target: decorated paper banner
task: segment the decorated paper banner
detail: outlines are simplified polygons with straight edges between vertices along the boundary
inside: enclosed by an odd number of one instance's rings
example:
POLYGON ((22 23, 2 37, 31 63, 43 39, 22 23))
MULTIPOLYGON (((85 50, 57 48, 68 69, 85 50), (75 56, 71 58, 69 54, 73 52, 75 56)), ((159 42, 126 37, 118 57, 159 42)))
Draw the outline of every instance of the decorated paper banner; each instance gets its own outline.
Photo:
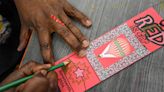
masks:
POLYGON ((87 56, 83 58, 78 57, 75 52, 58 61, 57 63, 59 63, 65 61, 71 61, 67 68, 64 68, 56 70, 56 71, 58 75, 58 81, 61 92, 83 92, 87 90, 96 85, 102 81, 117 73, 123 69, 134 63, 144 57, 148 55, 158 49, 162 46, 164 45, 164 32, 163 30, 164 26, 164 22, 162 18, 153 8, 150 8, 136 16, 117 27, 91 42, 91 44, 87 51, 87 56))

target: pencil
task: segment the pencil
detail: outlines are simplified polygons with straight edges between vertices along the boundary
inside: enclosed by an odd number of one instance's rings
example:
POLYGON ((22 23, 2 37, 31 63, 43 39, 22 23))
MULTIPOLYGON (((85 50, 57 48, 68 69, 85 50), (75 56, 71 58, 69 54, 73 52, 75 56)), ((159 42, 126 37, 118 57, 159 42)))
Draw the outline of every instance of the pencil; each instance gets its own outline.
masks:
MULTIPOLYGON (((0 87, 0 92, 2 92, 9 89, 13 87, 15 87, 23 83, 32 78, 33 78, 34 75, 29 75, 29 76, 16 80, 12 82, 8 83, 7 84, 0 87)), ((48 69, 48 72, 52 71, 61 67, 68 65, 70 62, 66 61, 66 62, 61 63, 55 66, 52 66, 52 67, 48 69)))

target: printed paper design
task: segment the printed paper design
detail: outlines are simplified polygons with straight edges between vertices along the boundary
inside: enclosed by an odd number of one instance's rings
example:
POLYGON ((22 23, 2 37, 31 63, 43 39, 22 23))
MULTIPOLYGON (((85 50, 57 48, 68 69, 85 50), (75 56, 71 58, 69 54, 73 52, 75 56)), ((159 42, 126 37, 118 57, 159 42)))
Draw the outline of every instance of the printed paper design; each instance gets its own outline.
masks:
POLYGON ((78 85, 85 82, 83 81, 86 80, 90 79, 89 75, 87 74, 90 74, 89 68, 90 67, 85 64, 86 63, 81 62, 76 63, 78 64, 71 63, 68 67, 68 70, 70 71, 66 72, 66 75, 68 75, 68 80, 69 78, 72 82, 73 83, 77 83, 78 85))
POLYGON ((163 19, 159 24, 155 23, 153 18, 149 15, 148 15, 144 17, 135 21, 135 24, 138 24, 138 28, 144 32, 147 39, 148 40, 153 43, 158 45, 163 46, 164 44, 164 30, 162 28, 164 21, 163 19))
POLYGON ((96 85, 102 81, 117 73, 123 69, 134 63, 144 57, 155 51, 160 48, 164 45, 164 29, 163 31, 164 26, 164 22, 162 18, 153 8, 150 8, 136 16, 117 27, 110 31, 106 33, 97 39, 93 41, 92 41, 90 46, 87 50, 87 56, 83 58, 78 57, 76 53, 73 53, 55 63, 57 64, 68 60, 71 61, 71 65, 70 63, 67 68, 60 69, 56 70, 56 71, 58 75, 58 83, 61 90, 61 92, 83 92, 96 85))
MULTIPOLYGON (((63 61, 61 62, 66 61, 71 61, 71 63, 66 67, 68 68, 64 68, 61 70, 62 69, 57 70, 57 72, 59 76, 59 78, 58 76, 60 83, 59 81, 59 85, 60 87, 62 92, 83 92, 88 89, 95 85, 96 84, 100 82, 100 81, 93 70, 88 61, 86 58, 82 58, 78 59, 80 58, 75 54, 73 54, 67 57, 60 61, 63 61)), ((60 62, 59 60, 58 64, 60 62)))
POLYGON ((107 45, 101 54, 99 54, 99 57, 102 58, 120 58, 128 55, 132 52, 131 49, 132 48, 128 41, 127 42, 126 38, 120 38, 122 37, 118 38, 115 39, 107 45))
POLYGON ((114 38, 110 41, 101 46, 94 50, 95 55, 96 55, 98 60, 102 65, 105 69, 106 68, 111 65, 115 63, 124 57, 129 55, 130 54, 134 51, 134 49, 128 40, 125 36, 126 35, 121 34, 123 35, 121 35, 117 38, 114 38))
POLYGON ((127 24, 124 24, 115 29, 109 32, 92 42, 88 50, 88 52, 87 57, 90 63, 94 69, 100 79, 100 80, 104 80, 115 73, 124 68, 128 65, 131 64, 137 60, 150 53, 139 41, 132 32, 132 31, 128 26, 127 24), (112 63, 108 62, 108 67, 106 67, 106 65, 101 64, 101 60, 100 62, 99 60, 95 54, 94 51, 96 49, 108 42, 112 40, 114 39, 112 38, 116 38, 120 36, 120 35, 124 35, 133 47, 135 49, 130 55, 126 56, 119 60, 120 59, 116 59, 119 61, 114 60, 114 63, 112 63), (123 63, 125 64, 120 67, 119 65, 123 63), (104 67, 105 65, 105 69, 104 67))

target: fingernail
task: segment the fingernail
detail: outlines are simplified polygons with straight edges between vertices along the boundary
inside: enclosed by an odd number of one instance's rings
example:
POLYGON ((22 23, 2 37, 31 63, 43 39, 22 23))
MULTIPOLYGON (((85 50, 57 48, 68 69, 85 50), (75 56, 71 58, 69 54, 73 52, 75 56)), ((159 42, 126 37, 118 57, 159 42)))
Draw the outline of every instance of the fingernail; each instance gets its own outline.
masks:
POLYGON ((53 65, 50 64, 45 65, 49 68, 53 65))
POLYGON ((50 87, 53 88, 54 86, 54 84, 52 83, 50 83, 50 87))
POLYGON ((17 51, 20 52, 21 50, 20 46, 19 48, 18 46, 17 51))
POLYGON ((45 77, 47 75, 47 71, 45 70, 41 70, 41 72, 45 77))
POLYGON ((88 40, 85 40, 82 42, 82 46, 85 48, 89 46, 89 41, 88 40))
POLYGON ((79 55, 80 57, 84 57, 86 55, 87 51, 85 50, 81 50, 80 52, 79 50, 79 55))
POLYGON ((92 25, 92 22, 90 20, 86 20, 86 24, 88 27, 92 25))

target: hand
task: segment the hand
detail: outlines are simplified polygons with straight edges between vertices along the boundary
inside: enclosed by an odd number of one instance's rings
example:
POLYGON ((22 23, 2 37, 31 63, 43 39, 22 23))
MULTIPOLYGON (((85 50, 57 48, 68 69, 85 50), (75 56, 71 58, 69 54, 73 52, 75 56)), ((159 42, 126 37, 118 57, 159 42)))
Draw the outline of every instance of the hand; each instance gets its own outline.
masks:
POLYGON ((51 35, 54 31, 55 32, 61 36, 71 47, 79 53, 79 56, 84 56, 86 53, 86 49, 89 45, 89 41, 87 39, 81 32, 72 22, 69 18, 68 16, 70 16, 76 19, 81 22, 84 26, 88 27, 92 24, 90 20, 82 13, 75 8, 69 3, 68 4, 67 0, 14 0, 19 13, 22 26, 21 27, 20 44, 18 48, 18 51, 21 51, 27 45, 31 32, 30 30, 35 31, 37 32, 38 38, 40 43, 41 51, 45 63, 48 63, 54 61, 53 58, 52 46, 51 35))
POLYGON ((19 69, 18 69, 9 75, 1 84, 2 85, 24 77, 28 75, 34 74, 34 77, 26 82, 15 88, 12 88, 5 92, 55 92, 56 89, 57 91, 57 77, 56 73, 52 71, 52 72, 47 73, 47 71, 45 71, 51 67, 51 64, 39 64, 32 61, 28 63, 23 66, 19 69))

